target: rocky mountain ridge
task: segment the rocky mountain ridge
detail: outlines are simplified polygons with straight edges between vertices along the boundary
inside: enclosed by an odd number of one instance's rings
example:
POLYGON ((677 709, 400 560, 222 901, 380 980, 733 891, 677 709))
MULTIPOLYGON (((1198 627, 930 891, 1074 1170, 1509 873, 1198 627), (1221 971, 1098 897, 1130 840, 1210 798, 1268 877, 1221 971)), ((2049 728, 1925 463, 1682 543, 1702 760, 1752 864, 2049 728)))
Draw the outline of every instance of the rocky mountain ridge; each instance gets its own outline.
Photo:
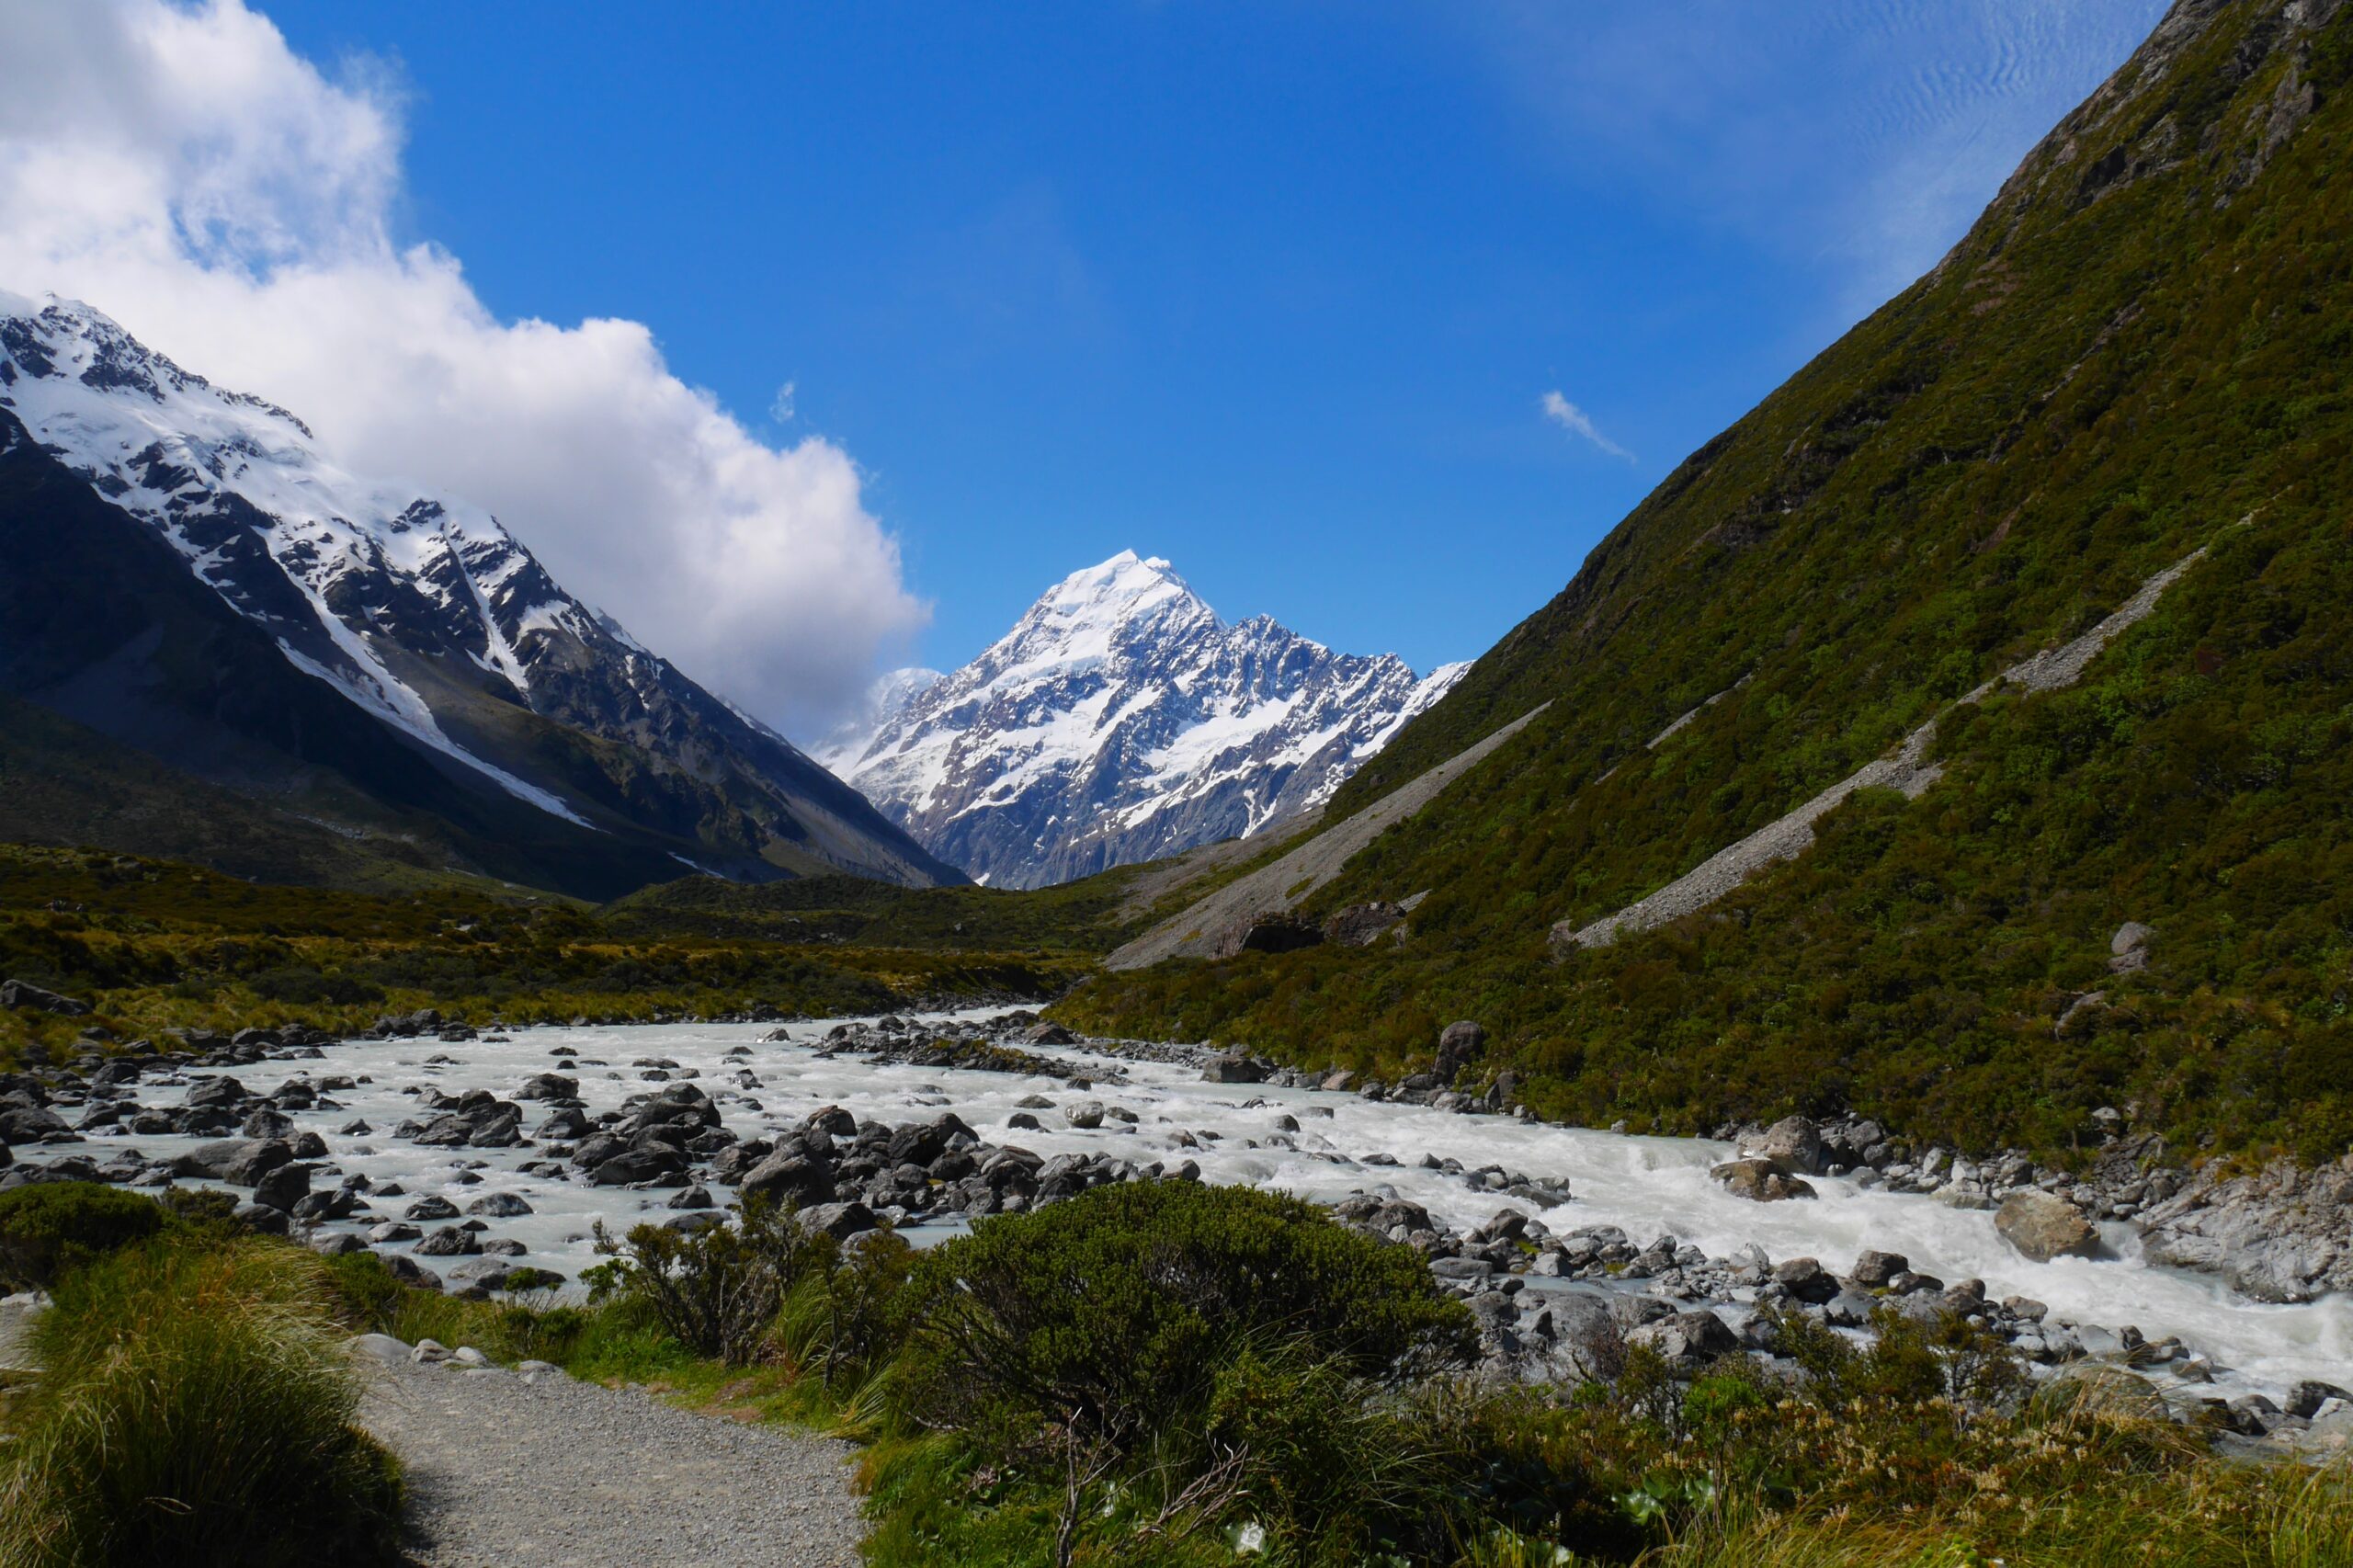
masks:
POLYGON ((324 767, 385 812, 449 818, 452 794, 476 803, 466 837, 545 836, 548 858, 608 863, 579 879, 583 891, 616 890, 694 868, 747 879, 840 869, 918 885, 957 877, 781 737, 705 691, 611 620, 569 596, 491 515, 460 502, 346 473, 293 414, 187 372, 86 304, 0 294, 0 460, 15 472, 6 574, 22 601, 0 639, 0 676, 7 687, 79 722, 213 779, 278 790, 324 767), (199 633, 266 665, 265 644, 286 668, 252 678, 263 687, 325 687, 369 722, 292 737, 266 711, 233 713, 241 694, 220 689, 225 649, 188 656, 199 633), (174 592, 166 558, 213 602, 174 592), (626 843, 582 847, 579 834, 626 843))

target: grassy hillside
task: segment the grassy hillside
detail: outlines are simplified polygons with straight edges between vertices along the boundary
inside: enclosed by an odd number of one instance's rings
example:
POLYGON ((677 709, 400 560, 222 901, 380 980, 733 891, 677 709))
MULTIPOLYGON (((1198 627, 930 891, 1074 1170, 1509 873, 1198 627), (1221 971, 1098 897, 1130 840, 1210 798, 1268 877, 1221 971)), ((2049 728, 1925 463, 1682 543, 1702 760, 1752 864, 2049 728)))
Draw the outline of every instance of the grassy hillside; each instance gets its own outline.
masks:
POLYGON ((975 949, 1099 953, 1124 938, 1131 923, 1120 912, 1133 869, 1123 869, 1036 892, 963 887, 909 889, 836 874, 755 886, 700 876, 658 885, 623 897, 604 909, 599 923, 617 935, 669 935, 795 942, 835 942, 933 949, 975 949))
POLYGON ((1313 908, 1430 890, 1406 946, 1178 966, 1095 983, 1068 1010, 1095 1025, 1222 1038, 1388 1069, 1426 1051, 1448 1017, 1475 1015, 1503 1036, 1495 1062, 1533 1074, 1532 1100, 1559 1113, 1677 1129, 1847 1102, 1932 1134, 2066 1148, 2094 1107, 2114 1102, 2193 1144, 2340 1153, 2353 1134, 2353 1038, 2342 1016, 2353 981, 2353 8, 2307 8, 2319 25, 2247 0, 2178 6, 2140 54, 2034 152, 1951 256, 1682 465, 1596 550, 1575 579, 1340 792, 1341 817, 1549 698, 1552 710, 1427 810, 1364 853, 1313 908), (2212 551, 2071 691, 1995 700, 1943 726, 1944 781, 1916 802, 1861 797, 1839 812, 1812 854, 1675 926, 1556 962, 1544 939, 1554 920, 1593 921, 1651 892, 1875 757, 1950 699, 2114 610, 2145 577, 2203 545, 2212 551), (2110 976, 2108 937, 2127 918, 2156 928, 2148 971, 2110 976), (1647 742, 1717 692, 1727 694, 1653 751, 1647 742))

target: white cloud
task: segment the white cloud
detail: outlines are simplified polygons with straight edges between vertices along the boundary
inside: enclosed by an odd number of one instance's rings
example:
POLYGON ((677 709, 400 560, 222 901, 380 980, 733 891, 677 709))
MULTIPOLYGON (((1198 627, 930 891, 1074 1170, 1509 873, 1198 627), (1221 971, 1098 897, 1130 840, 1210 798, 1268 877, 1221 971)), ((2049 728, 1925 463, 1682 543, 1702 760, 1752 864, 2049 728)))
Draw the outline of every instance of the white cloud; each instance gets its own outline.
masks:
POLYGON ((704 682, 794 733, 813 733, 861 695, 880 657, 901 648, 928 615, 904 585, 896 542, 862 506, 860 474, 847 453, 823 438, 764 445, 710 395, 672 374, 649 327, 625 320, 500 322, 472 291, 457 258, 432 244, 397 244, 389 216, 401 193, 401 107, 396 85, 362 68, 332 79, 292 52, 273 25, 235 0, 17 0, 0 9, 0 287, 83 298, 189 369, 293 408, 351 468, 450 492, 488 506, 571 587, 704 682))
POLYGON ((791 423, 797 416, 797 381, 789 380, 780 386, 772 401, 769 412, 771 419, 778 424, 791 423))
POLYGON ((1606 454, 1631 462, 1637 461, 1633 454, 1602 434, 1585 412, 1569 401, 1556 389, 1542 393, 1540 403, 1544 415, 1558 426, 1588 442, 1606 454))

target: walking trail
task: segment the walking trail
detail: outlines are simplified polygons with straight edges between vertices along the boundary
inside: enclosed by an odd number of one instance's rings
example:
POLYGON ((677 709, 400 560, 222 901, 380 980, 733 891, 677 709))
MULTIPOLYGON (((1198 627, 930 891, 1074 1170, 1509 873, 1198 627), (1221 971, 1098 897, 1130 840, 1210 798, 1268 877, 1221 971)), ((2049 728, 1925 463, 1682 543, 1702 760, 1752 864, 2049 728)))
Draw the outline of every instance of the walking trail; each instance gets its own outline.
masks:
POLYGON ((612 1390, 549 1369, 527 1372, 411 1362, 397 1340, 366 1345, 379 1361, 360 1422, 396 1452, 406 1469, 411 1561, 424 1568, 548 1564, 657 1565, 661 1568, 856 1568, 864 1526, 848 1485, 848 1446, 831 1439, 690 1414, 632 1390, 612 1390))

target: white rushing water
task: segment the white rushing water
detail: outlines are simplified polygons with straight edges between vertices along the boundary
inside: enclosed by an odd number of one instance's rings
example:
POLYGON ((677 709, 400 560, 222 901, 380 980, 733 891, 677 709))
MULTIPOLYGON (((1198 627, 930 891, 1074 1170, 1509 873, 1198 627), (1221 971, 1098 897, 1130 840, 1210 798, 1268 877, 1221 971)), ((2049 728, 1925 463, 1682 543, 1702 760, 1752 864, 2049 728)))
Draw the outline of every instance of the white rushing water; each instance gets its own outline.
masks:
MULTIPOLYGON (((1076 1092, 1054 1078, 820 1059, 813 1048, 836 1019, 792 1024, 788 1042, 766 1041, 772 1026, 703 1024, 514 1030, 507 1040, 357 1041, 327 1048, 324 1062, 272 1062, 234 1071, 248 1090, 267 1094, 290 1075, 369 1079, 332 1096, 337 1108, 294 1113, 296 1124, 326 1139, 332 1166, 407 1189, 340 1230, 395 1220, 415 1197, 439 1193, 460 1207, 494 1191, 521 1195, 535 1212, 490 1223, 486 1235, 522 1242, 525 1262, 574 1276, 593 1262, 590 1224, 665 1218, 671 1191, 632 1191, 517 1172, 540 1151, 424 1148, 390 1136, 402 1119, 429 1119, 408 1091, 427 1084, 451 1095, 480 1086, 507 1098, 534 1073, 574 1074, 591 1118, 655 1087, 631 1062, 657 1057, 694 1070, 731 1131, 745 1138, 770 1135, 829 1103, 894 1127, 952 1110, 985 1140, 1048 1154, 1104 1153, 1138 1164, 1197 1161, 1206 1180, 1273 1188, 1324 1201, 1387 1187, 1461 1230, 1481 1224, 1510 1200, 1417 1164, 1426 1153, 1569 1183, 1572 1201, 1536 1212, 1556 1233, 1602 1222, 1620 1226, 1638 1247, 1666 1233, 1721 1258, 1753 1242, 1777 1260, 1809 1255, 1842 1274, 1864 1247, 1904 1254, 1914 1267, 1949 1280, 1982 1278, 1989 1296, 2025 1295, 2047 1303, 2054 1319, 2177 1336, 2223 1371, 2217 1392, 2278 1392, 2302 1377, 2353 1384, 2353 1302, 2340 1297, 2296 1306, 2251 1303, 2211 1278, 2147 1266, 2128 1226, 2107 1227, 2114 1258, 2031 1263, 1997 1238, 1990 1212, 1952 1210, 1931 1199, 1814 1176, 1818 1200, 1759 1204, 1731 1196, 1706 1174, 1731 1151, 1710 1141, 1627 1136, 1366 1100, 1350 1094, 1201 1082, 1199 1068, 1028 1047, 1093 1073, 1095 1087, 1076 1092), (1092 1099, 1134 1110, 1139 1121, 1074 1130, 1053 1110, 1034 1111, 1041 1131, 1008 1129, 1018 1100, 1041 1094, 1061 1107, 1092 1099), (762 1086, 740 1091, 730 1080, 747 1066, 762 1086), (354 1118, 369 1123, 371 1136, 338 1135, 354 1118), (1279 1135, 1274 1122, 1289 1113, 1300 1131, 1279 1135), (1394 1156, 1400 1166, 1363 1164, 1372 1155, 1394 1156)), ((138 1088, 142 1104, 173 1106, 186 1091, 151 1075, 138 1088)), ((203 1140, 140 1136, 130 1142, 164 1160, 203 1140)), ((936 1223, 909 1231, 914 1241, 953 1233, 936 1223)), ((526 1104, 526 1132, 541 1111, 526 1104)), ((101 1159, 110 1139, 86 1146, 101 1159)), ((438 1270, 460 1259, 424 1258, 438 1270)))

